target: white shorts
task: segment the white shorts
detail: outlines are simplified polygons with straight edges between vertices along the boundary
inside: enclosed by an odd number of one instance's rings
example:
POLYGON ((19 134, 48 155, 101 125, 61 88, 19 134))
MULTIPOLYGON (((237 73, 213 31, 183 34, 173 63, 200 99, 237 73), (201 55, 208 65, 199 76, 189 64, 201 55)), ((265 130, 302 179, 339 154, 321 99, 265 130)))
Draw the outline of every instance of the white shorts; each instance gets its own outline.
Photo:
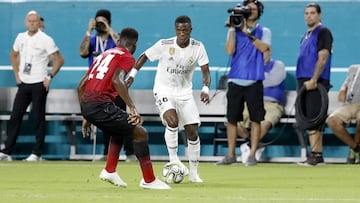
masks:
POLYGON ((200 127, 200 118, 197 106, 192 95, 187 97, 183 97, 167 96, 156 94, 158 95, 154 95, 155 99, 157 108, 158 106, 160 117, 163 123, 166 127, 167 123, 166 122, 163 118, 164 113, 168 110, 173 109, 175 109, 177 113, 179 121, 179 128, 180 130, 184 129, 184 126, 189 124, 193 124, 197 123, 200 127))

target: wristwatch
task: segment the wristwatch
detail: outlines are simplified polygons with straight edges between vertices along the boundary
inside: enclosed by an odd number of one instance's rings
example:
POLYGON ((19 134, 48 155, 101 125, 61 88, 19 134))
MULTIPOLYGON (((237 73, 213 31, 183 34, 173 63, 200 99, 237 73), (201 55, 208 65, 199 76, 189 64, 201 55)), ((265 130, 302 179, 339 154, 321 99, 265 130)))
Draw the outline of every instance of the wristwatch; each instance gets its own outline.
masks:
POLYGON ((53 76, 52 74, 48 74, 45 78, 49 80, 50 80, 54 77, 53 76))

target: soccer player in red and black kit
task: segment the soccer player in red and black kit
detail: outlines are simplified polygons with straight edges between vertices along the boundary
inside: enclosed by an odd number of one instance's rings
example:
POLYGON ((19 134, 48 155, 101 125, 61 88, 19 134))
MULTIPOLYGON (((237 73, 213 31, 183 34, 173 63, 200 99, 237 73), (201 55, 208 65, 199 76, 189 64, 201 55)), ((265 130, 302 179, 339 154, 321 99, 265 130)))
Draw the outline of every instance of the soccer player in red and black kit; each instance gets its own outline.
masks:
POLYGON ((124 81, 124 77, 135 64, 135 58, 131 55, 135 52, 138 38, 138 32, 132 28, 124 28, 120 34, 120 39, 117 43, 117 47, 108 50, 96 58, 89 70, 79 83, 78 88, 78 93, 82 114, 84 117, 82 129, 83 136, 86 136, 88 127, 93 124, 103 131, 111 135, 108 155, 106 165, 99 175, 100 179, 107 181, 117 186, 126 187, 127 185, 116 172, 116 168, 119 160, 119 154, 123 144, 123 137, 131 135, 133 138, 134 152, 139 162, 142 172, 143 178, 140 182, 140 187, 148 189, 171 189, 169 186, 155 177, 149 153, 148 138, 147 131, 141 125, 143 121, 137 112, 133 102, 128 93, 126 85, 124 81), (131 113, 122 110, 114 103, 116 96, 120 96, 129 108, 131 113))

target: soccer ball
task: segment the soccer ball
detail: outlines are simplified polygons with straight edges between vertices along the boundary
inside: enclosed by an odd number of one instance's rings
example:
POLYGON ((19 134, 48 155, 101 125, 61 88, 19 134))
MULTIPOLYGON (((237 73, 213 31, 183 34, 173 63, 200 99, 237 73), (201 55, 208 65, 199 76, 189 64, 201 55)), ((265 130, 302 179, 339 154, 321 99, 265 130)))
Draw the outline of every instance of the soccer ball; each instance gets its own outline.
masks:
POLYGON ((177 163, 173 163, 169 162, 163 166, 162 173, 163 178, 165 182, 169 184, 174 183, 178 184, 182 182, 184 178, 184 168, 180 165, 177 163))

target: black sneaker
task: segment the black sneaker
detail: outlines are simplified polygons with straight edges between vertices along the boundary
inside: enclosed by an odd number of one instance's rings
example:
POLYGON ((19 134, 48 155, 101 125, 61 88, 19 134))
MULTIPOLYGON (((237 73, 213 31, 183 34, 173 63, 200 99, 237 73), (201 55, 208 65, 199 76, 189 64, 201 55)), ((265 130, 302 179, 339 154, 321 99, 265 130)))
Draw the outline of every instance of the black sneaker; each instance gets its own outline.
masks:
POLYGON ((321 153, 316 153, 312 152, 307 158, 308 159, 303 162, 299 162, 298 164, 300 165, 309 166, 314 166, 325 165, 325 163, 323 157, 321 153))

